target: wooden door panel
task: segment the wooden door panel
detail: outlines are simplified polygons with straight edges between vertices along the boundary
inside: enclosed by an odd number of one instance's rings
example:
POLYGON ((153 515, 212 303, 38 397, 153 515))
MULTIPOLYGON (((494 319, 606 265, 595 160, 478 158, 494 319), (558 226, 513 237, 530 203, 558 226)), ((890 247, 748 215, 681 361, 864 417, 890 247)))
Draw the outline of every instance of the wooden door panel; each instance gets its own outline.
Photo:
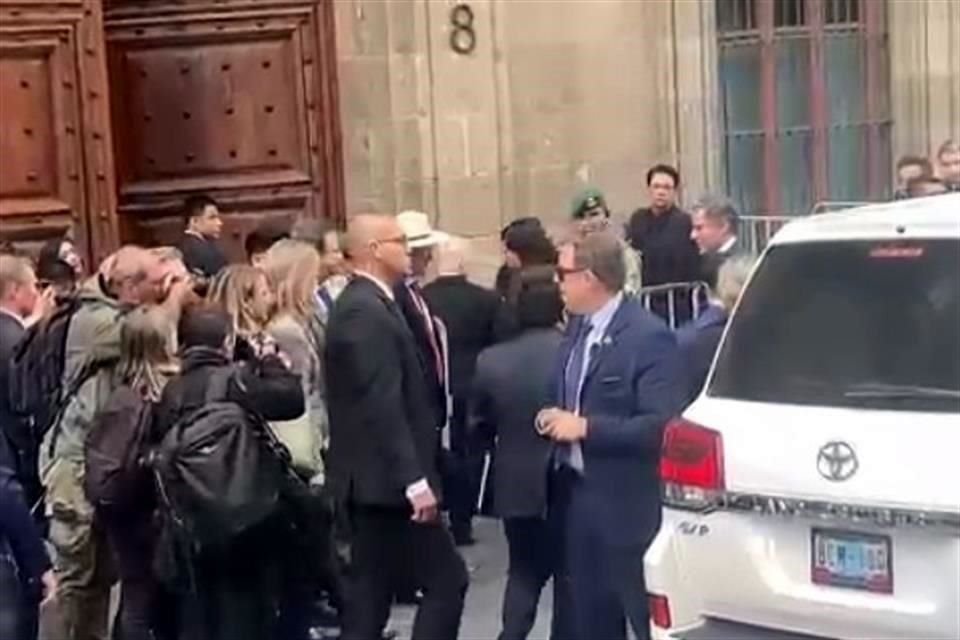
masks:
MULTIPOLYGON (((13 240, 39 242, 66 231, 74 221, 73 214, 84 211, 83 168, 78 129, 80 111, 74 92, 80 81, 75 61, 77 46, 76 23, 83 18, 79 1, 73 9, 59 12, 54 21, 42 21, 4 4, 0 5, 0 95, 2 99, 0 123, 0 216, 0 234, 13 240)), ((78 240, 86 247, 85 233, 81 230, 78 240)), ((78 226, 85 229, 83 221, 77 218, 78 226)))
POLYGON ((75 241, 90 261, 100 259, 117 243, 116 222, 113 213, 113 174, 103 53, 102 18, 99 3, 94 0, 44 0, 22 1, 0 0, 0 176, 0 237, 31 245, 71 230, 75 241))
POLYGON ((323 83, 336 82, 317 61, 333 55, 332 41, 321 47, 316 34, 324 27, 330 0, 306 0, 299 2, 252 2, 245 0, 141 3, 121 1, 108 2, 106 26, 121 215, 128 232, 142 240, 169 241, 182 227, 178 207, 187 194, 206 191, 222 203, 228 247, 236 258, 241 240, 259 216, 276 217, 338 215, 342 207, 342 179, 335 95, 323 83))

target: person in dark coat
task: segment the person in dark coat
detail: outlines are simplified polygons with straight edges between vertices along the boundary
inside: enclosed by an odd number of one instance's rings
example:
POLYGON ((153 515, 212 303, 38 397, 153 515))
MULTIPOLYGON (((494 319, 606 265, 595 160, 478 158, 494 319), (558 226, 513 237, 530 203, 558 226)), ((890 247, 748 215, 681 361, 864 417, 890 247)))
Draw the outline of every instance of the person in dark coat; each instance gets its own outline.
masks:
POLYGON ((452 399, 452 411, 450 419, 451 468, 449 472, 447 496, 454 539, 460 546, 473 544, 472 519, 476 506, 483 466, 484 453, 490 446, 467 433, 466 425, 466 405, 479 353, 496 341, 496 325, 500 311, 500 302, 497 293, 468 281, 465 270, 466 250, 464 241, 452 238, 440 245, 438 252, 438 277, 423 288, 423 295, 429 307, 443 323, 447 332, 449 359, 449 386, 452 399))
POLYGON ((11 388, 9 380, 11 362, 19 342, 26 332, 27 326, 53 308, 54 302, 53 289, 40 294, 37 287, 38 281, 29 261, 25 258, 8 255, 0 255, 0 391, 0 437, 6 440, 12 459, 12 465, 25 500, 32 506, 42 493, 38 475, 37 458, 39 439, 34 433, 29 418, 15 414, 8 392, 11 388))
POLYGON ((405 236, 410 256, 410 268, 403 280, 395 284, 394 291, 396 302, 413 335, 423 367, 426 385, 429 390, 435 417, 436 428, 440 431, 445 427, 449 418, 449 384, 447 368, 449 355, 446 329, 430 307, 424 295, 422 283, 426 278, 427 269, 432 261, 434 248, 446 237, 431 228, 427 214, 413 211, 405 211, 395 218, 405 236))
POLYGON ((211 278, 227 264, 227 260, 218 242, 223 225, 217 202, 205 194, 188 197, 184 204, 184 215, 187 226, 179 247, 186 267, 193 274, 205 279, 211 278))
MULTIPOLYGON (((676 203, 680 180, 679 172, 671 166, 661 164, 653 167, 647 172, 646 179, 651 199, 650 207, 639 209, 632 214, 627 227, 627 238, 632 248, 640 253, 642 269, 642 282, 644 287, 676 283, 696 282, 701 276, 699 250, 691 238, 692 224, 689 214, 677 207, 676 203)), ((676 301, 676 326, 681 325, 692 317, 691 296, 679 295, 676 301)), ((667 319, 669 307, 665 294, 652 297, 651 308, 658 315, 667 319)))
POLYGON ((454 639, 458 634, 468 580, 466 568, 440 518, 441 478, 437 462, 440 440, 434 394, 428 383, 430 372, 396 300, 396 287, 409 273, 408 237, 393 216, 365 214, 350 221, 347 242, 355 276, 339 297, 329 321, 325 359, 327 371, 336 372, 328 380, 328 404, 331 423, 328 482, 350 521, 351 543, 341 637, 345 640, 368 640, 380 637, 387 621, 396 586, 412 569, 415 585, 424 591, 411 634, 414 640, 454 639))
POLYGON ((523 217, 512 221, 502 228, 500 235, 504 261, 497 273, 495 281, 495 289, 504 301, 508 297, 510 284, 515 281, 512 276, 513 272, 523 267, 538 264, 556 264, 556 250, 546 233, 540 220, 534 217, 523 217))
POLYGON ((691 238, 696 243, 701 255, 701 280, 705 282, 712 288, 716 287, 718 271, 725 261, 743 250, 738 238, 739 217, 735 207, 730 200, 719 198, 704 198, 692 208, 692 225, 691 238))
POLYGON ((746 255, 740 255, 727 260, 719 270, 718 278, 708 305, 697 319, 680 328, 677 332, 678 346, 683 359, 686 382, 685 405, 693 402, 705 384, 709 371, 729 317, 753 267, 754 259, 746 255))
MULTIPOLYGON (((502 608, 502 629, 498 640, 524 640, 535 623, 540 594, 545 584, 555 573, 559 553, 558 542, 547 519, 548 476, 552 448, 549 441, 540 437, 534 428, 535 416, 546 404, 562 335, 559 329, 563 305, 552 274, 534 273, 523 274, 517 293, 516 314, 520 333, 512 339, 486 349, 479 357, 470 400, 470 428, 496 440, 492 471, 494 513, 503 520, 508 545, 509 567, 502 608)), ((560 594, 561 580, 556 578, 551 638, 566 638, 564 616, 569 613, 560 594)))
MULTIPOLYGON (((190 566, 179 568, 193 578, 193 587, 184 589, 181 595, 182 639, 187 640, 260 640, 274 637, 283 611, 277 604, 279 556, 290 534, 288 520, 279 514, 244 532, 224 545, 204 549, 187 560, 190 566)), ((206 403, 209 383, 226 368, 234 369, 236 377, 228 386, 223 400, 236 402, 272 421, 292 420, 304 414, 305 404, 301 378, 289 370, 277 355, 268 355, 255 362, 239 365, 233 364, 231 320, 225 311, 212 306, 196 306, 186 310, 178 326, 178 336, 182 346, 181 373, 166 384, 154 413, 153 439, 158 442, 180 420, 206 403)))
POLYGON ((56 596, 57 582, 39 530, 35 523, 14 471, 14 457, 5 440, 0 436, 0 592, 3 596, 0 600, 0 638, 15 638, 21 640, 36 640, 38 631, 38 609, 42 598, 49 600, 56 596))
POLYGON ((572 316, 557 357, 550 404, 536 418, 537 431, 554 442, 551 507, 561 526, 564 547, 563 570, 568 579, 577 639, 627 640, 627 620, 638 640, 649 638, 650 625, 643 565, 645 553, 659 529, 661 514, 659 467, 662 432, 668 420, 677 414, 682 405, 681 366, 673 333, 637 300, 624 296, 625 270, 618 238, 608 233, 596 233, 561 248, 558 273, 567 312, 572 316))

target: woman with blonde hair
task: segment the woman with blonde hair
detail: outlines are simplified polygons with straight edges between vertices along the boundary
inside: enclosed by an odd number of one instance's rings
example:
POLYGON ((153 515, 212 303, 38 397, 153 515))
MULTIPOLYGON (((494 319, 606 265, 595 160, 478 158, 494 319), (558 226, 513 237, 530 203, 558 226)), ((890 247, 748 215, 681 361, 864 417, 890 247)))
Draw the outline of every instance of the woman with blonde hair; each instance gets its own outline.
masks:
POLYGON ((272 316, 275 303, 275 297, 268 280, 267 274, 262 270, 253 266, 236 264, 229 266, 219 272, 211 282, 207 297, 208 301, 221 307, 231 318, 236 339, 235 360, 246 361, 261 357, 276 347, 275 342, 266 334, 266 328, 272 316))
POLYGON ((306 421, 297 419, 296 424, 274 425, 278 436, 291 450, 294 466, 301 474, 310 478, 313 484, 323 484, 322 450, 326 448, 328 428, 322 360, 324 333, 318 319, 315 293, 322 269, 321 256, 313 246, 304 242, 285 239, 274 244, 268 251, 262 264, 276 297, 275 312, 266 327, 267 334, 276 341, 281 352, 289 358, 292 370, 301 376, 307 401, 306 421), (304 421, 312 428, 310 433, 303 432, 304 421))

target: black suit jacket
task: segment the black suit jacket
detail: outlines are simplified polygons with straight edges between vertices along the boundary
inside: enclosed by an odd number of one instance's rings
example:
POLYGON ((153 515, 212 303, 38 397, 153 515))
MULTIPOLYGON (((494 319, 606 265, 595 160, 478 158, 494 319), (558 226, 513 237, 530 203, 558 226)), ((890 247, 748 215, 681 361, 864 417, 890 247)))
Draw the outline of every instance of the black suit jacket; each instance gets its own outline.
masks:
POLYGON ((425 477, 436 495, 441 489, 436 462, 439 445, 439 436, 431 394, 412 333, 397 306, 376 283, 364 277, 355 277, 341 294, 330 316, 325 357, 326 370, 330 372, 327 388, 330 426, 329 477, 332 489, 339 499, 370 506, 407 507, 406 487, 425 477))
POLYGON ((185 234, 180 244, 179 248, 183 255, 184 263, 189 271, 210 279, 228 264, 225 256, 216 241, 198 237, 191 234, 185 234))
MULTIPOLYGON (((409 328, 414 340, 418 356, 422 365, 425 386, 428 390, 432 408, 435 414, 435 425, 437 429, 441 429, 446 425, 448 409, 446 384, 440 382, 441 378, 438 374, 435 354, 431 345, 429 331, 423 316, 414 302, 408 288, 403 282, 394 287, 394 293, 396 304, 409 328)), ((444 344, 440 334, 434 322, 434 338, 442 350, 444 344)), ((428 301, 428 308, 432 316, 436 316, 428 301)))
POLYGON ((740 247, 739 242, 736 238, 732 246, 725 251, 712 251, 701 255, 701 279, 705 282, 712 288, 716 287, 719 270, 725 261, 740 252, 740 247))
POLYGON ((547 504, 547 480, 552 444, 535 432, 534 423, 537 413, 548 404, 556 359, 562 336, 557 329, 537 329, 525 332, 510 340, 487 349, 479 357, 469 406, 470 426, 487 434, 496 434, 497 440, 494 456, 494 507, 497 515, 504 518, 544 516, 547 504))
POLYGON ((26 332, 22 324, 15 318, 5 313, 0 313, 0 437, 4 438, 16 472, 21 485, 29 490, 34 488, 36 472, 36 448, 29 420, 14 413, 9 396, 10 388, 10 366, 18 343, 26 332))
POLYGON ((494 343, 500 302, 495 292, 468 281, 466 276, 443 276, 424 287, 423 294, 430 308, 443 322, 447 331, 450 362, 450 392, 456 400, 466 398, 473 378, 477 358, 481 351, 494 343))

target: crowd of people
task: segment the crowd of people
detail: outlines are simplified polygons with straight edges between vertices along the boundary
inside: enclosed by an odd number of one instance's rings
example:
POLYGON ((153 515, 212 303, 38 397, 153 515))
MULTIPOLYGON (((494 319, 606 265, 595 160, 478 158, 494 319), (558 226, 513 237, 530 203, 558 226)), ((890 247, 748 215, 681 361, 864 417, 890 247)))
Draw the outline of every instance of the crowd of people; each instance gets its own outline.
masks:
MULTIPOLYGON (((123 246, 90 274, 69 238, 49 242, 36 258, 0 253, 0 587, 0 638, 36 639, 40 604, 56 600, 52 638, 70 640, 131 640, 307 639, 315 629, 338 629, 345 640, 376 640, 393 634, 385 628, 394 602, 419 605, 412 636, 419 640, 455 639, 470 579, 457 547, 474 544, 473 518, 481 511, 502 519, 510 553, 500 639, 525 639, 533 626, 542 589, 553 580, 552 638, 626 638, 628 623, 637 639, 649 634, 642 559, 660 524, 659 449, 663 426, 700 392, 729 313, 753 264, 737 239, 738 212, 726 198, 703 198, 687 213, 676 205, 681 175, 670 165, 656 165, 645 175, 651 203, 635 211, 620 234, 602 192, 589 188, 572 200, 568 234, 555 239, 537 218, 519 218, 501 230, 504 263, 491 290, 467 279, 465 242, 434 230, 424 212, 354 215, 342 233, 322 219, 262 224, 245 238, 246 263, 230 264, 217 241, 223 224, 216 201, 203 195, 186 200, 184 238, 178 248, 123 246), (703 283, 670 296, 641 297, 648 286, 703 283), (111 621, 110 594, 119 583, 119 611, 111 621)), ((960 168, 955 144, 939 154, 955 189, 960 168)))
POLYGON ((935 195, 951 192, 960 192, 960 143, 949 138, 941 144, 934 157, 934 162, 921 155, 904 155, 896 162, 896 173, 897 183, 894 195, 895 199, 903 199, 935 195))

